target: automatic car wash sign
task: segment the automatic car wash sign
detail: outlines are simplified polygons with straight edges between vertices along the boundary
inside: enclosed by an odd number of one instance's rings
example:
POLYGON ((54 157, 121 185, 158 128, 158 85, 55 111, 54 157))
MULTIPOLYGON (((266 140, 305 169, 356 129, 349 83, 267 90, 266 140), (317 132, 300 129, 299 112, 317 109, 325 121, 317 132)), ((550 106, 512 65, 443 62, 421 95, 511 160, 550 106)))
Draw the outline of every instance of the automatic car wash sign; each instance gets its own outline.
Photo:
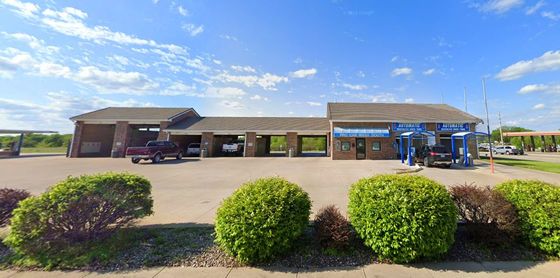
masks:
POLYGON ((393 123, 393 131, 426 131, 426 124, 424 123, 400 123, 396 122, 398 123, 393 123))
POLYGON ((454 132, 469 131, 470 129, 470 127, 468 123, 437 123, 436 127, 437 129, 437 131, 446 132, 454 132))
POLYGON ((333 134, 335 138, 342 137, 390 137, 390 134, 388 129, 375 128, 348 128, 334 127, 334 131, 333 134))

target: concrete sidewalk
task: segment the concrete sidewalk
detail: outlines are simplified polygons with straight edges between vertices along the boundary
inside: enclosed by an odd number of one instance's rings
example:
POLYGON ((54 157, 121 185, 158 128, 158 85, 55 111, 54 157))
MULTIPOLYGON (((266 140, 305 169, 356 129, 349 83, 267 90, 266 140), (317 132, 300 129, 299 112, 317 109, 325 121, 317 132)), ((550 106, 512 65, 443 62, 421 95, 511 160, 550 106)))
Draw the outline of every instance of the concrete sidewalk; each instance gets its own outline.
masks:
POLYGON ((350 268, 316 269, 302 269, 274 268, 267 269, 251 268, 219 268, 164 267, 125 272, 110 272, 106 273, 73 271, 69 272, 55 271, 51 272, 31 271, 26 272, 6 271, 0 272, 0 278, 9 277, 92 277, 156 277, 160 278, 175 277, 187 277, 191 278, 208 277, 234 278, 239 277, 247 278, 256 277, 412 277, 416 278, 429 277, 560 277, 560 262, 540 262, 517 261, 513 262, 458 262, 430 263, 406 265, 374 264, 362 267, 350 268))

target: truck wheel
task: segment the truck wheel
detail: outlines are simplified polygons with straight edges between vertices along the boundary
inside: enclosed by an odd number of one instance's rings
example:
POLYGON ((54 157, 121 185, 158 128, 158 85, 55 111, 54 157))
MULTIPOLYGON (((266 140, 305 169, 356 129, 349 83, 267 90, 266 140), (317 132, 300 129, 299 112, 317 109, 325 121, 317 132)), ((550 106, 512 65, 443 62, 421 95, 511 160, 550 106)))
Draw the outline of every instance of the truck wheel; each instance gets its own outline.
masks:
POLYGON ((183 153, 181 152, 179 152, 176 157, 177 160, 181 160, 183 157, 183 153))
POLYGON ((423 162, 424 166, 429 167, 433 166, 429 163, 429 161, 428 157, 425 157, 423 162))
POLYGON ((508 151, 506 151, 506 155, 510 155, 510 152, 508 151))
POLYGON ((161 160, 161 156, 160 154, 156 154, 152 160, 152 163, 156 164, 160 162, 161 160))
POLYGON ((131 161, 133 164, 138 164, 139 163, 141 159, 139 158, 132 158, 131 161))

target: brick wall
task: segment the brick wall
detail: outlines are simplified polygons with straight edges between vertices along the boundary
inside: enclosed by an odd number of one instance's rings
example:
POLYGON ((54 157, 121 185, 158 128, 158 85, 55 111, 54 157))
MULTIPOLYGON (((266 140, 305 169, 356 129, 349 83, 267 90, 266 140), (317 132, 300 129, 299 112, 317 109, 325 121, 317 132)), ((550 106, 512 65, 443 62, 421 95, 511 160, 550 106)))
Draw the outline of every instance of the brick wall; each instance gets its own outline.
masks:
POLYGON ((82 134, 80 140, 80 147, 78 157, 109 157, 112 149, 115 131, 115 125, 103 124, 83 124, 82 134), (100 143, 100 151, 93 153, 87 153, 83 152, 85 142, 96 142, 100 143))
POLYGON ((118 153, 118 157, 125 157, 126 152, 126 148, 127 148, 130 142, 130 138, 132 131, 130 126, 128 122, 124 121, 117 121, 115 128, 112 150, 117 151, 118 153))
POLYGON ((288 132, 286 138, 287 149, 286 150, 286 154, 288 157, 289 150, 292 149, 293 151, 293 155, 296 156, 299 148, 298 145, 298 136, 296 132, 288 132))
MULTIPOLYGON (((366 142, 366 159, 395 159, 397 156, 394 148, 393 147, 393 142, 395 142, 395 138, 393 135, 387 138, 377 137, 365 138, 366 142), (373 151, 372 148, 373 142, 379 142, 381 147, 381 151, 373 151)), ((334 138, 334 136, 331 140, 330 152, 333 160, 351 160, 356 159, 356 137, 350 137, 334 138), (350 151, 342 151, 342 142, 350 142, 350 151)), ((358 123, 350 122, 346 123, 342 122, 337 122, 332 124, 332 128, 337 127, 348 128, 355 127, 382 128, 386 129, 391 123, 358 123)))
POLYGON ((213 155, 214 135, 212 132, 203 132, 201 138, 201 152, 202 150, 202 149, 206 148, 208 152, 208 156, 212 156, 213 155))
POLYGON ((157 140, 163 141, 161 140, 167 140, 168 136, 168 133, 163 131, 163 130, 167 128, 171 123, 170 121, 161 121, 160 124, 160 131, 158 135, 157 140))
POLYGON ((82 121, 77 121, 75 124, 75 128, 74 133, 71 144, 71 148, 69 157, 70 157, 74 158, 79 157, 80 144, 82 139, 83 128, 84 124, 82 121))
POLYGON ((254 132, 248 132, 245 135, 244 157, 255 157, 256 153, 257 142, 256 133, 254 132))

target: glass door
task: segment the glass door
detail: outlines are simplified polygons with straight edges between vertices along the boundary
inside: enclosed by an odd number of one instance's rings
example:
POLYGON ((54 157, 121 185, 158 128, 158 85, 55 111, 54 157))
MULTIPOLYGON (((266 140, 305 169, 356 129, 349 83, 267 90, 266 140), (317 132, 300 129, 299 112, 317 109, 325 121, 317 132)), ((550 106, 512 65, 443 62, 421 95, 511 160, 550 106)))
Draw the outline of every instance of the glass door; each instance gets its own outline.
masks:
POLYGON ((365 138, 356 138, 356 159, 365 159, 366 157, 366 149, 365 138))

